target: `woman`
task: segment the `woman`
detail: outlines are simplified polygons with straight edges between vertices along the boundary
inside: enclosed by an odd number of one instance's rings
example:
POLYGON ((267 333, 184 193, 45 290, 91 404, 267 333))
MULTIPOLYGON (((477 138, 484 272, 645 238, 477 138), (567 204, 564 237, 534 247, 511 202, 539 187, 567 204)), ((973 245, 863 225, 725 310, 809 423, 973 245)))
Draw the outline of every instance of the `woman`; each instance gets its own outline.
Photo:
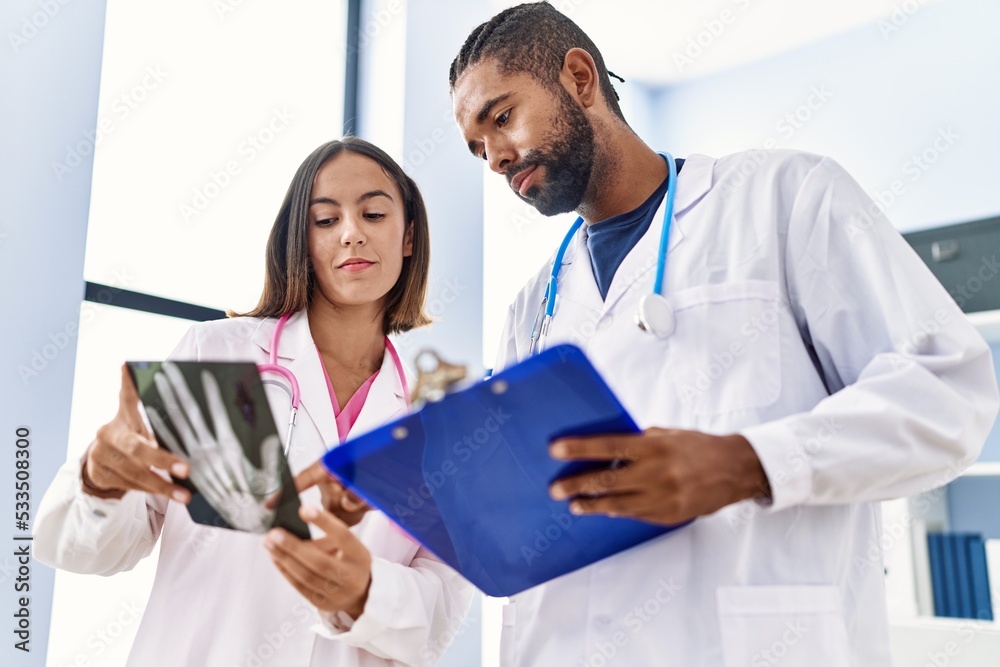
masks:
MULTIPOLYGON (((82 460, 65 463, 44 498, 35 525, 35 555, 45 563, 75 572, 107 575, 130 569, 162 539, 154 586, 129 659, 128 665, 367 665, 433 664, 469 608, 472 590, 463 579, 393 526, 381 512, 365 512, 323 474, 317 463, 327 446, 401 416, 407 408, 407 378, 387 336, 428 323, 422 309, 429 258, 427 214, 415 184, 387 154, 361 139, 349 137, 320 146, 300 166, 286 195, 268 241, 265 287, 257 308, 242 316, 194 325, 171 354, 171 360, 251 360, 265 365, 276 346, 277 363, 297 376, 302 398, 288 463, 303 491, 301 517, 309 524, 314 540, 303 541, 279 528, 261 535, 194 524, 183 504, 191 500, 189 492, 152 469, 167 470, 180 479, 191 473, 187 460, 158 447, 140 417, 136 392, 124 368, 118 416, 100 429, 82 460)), ((268 398, 278 424, 287 423, 289 400, 280 390, 268 398)))

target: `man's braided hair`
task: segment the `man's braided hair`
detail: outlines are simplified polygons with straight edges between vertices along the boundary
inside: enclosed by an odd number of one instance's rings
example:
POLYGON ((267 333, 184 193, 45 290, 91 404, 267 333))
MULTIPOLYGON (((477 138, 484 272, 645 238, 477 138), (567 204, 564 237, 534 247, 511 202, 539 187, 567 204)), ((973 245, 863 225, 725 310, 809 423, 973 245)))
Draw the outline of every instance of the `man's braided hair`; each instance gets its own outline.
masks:
POLYGON ((457 80, 467 69, 483 60, 492 58, 505 75, 520 72, 529 73, 550 89, 560 86, 559 79, 566 53, 573 48, 580 48, 588 52, 596 64, 602 93, 610 109, 624 121, 624 117, 618 103, 618 96, 609 77, 620 78, 607 70, 602 55, 594 43, 574 22, 545 1, 519 5, 503 11, 473 30, 450 66, 450 87, 453 91, 457 80))

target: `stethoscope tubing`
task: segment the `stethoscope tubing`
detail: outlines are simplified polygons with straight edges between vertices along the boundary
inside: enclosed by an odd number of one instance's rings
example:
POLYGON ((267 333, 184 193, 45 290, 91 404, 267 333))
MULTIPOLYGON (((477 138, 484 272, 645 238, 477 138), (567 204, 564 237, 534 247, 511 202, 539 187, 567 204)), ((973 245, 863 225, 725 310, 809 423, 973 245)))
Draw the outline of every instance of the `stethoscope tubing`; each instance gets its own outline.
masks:
MULTIPOLYGON (((540 345, 541 340, 547 336, 548 327, 554 315, 557 293, 557 283, 565 253, 573 239, 584 222, 582 216, 578 216, 564 237, 558 249, 551 268, 548 282, 542 302, 542 316, 536 318, 532 326, 529 344, 529 357, 540 345)), ((669 152, 659 153, 668 163, 668 184, 661 233, 659 243, 653 293, 662 297, 666 270, 666 261, 669 245, 669 239, 677 187, 677 169, 675 160, 669 152)))
MULTIPOLYGON (((269 356, 269 362, 265 364, 258 364, 258 371, 262 374, 266 372, 273 372, 279 374, 288 381, 290 389, 290 412, 284 450, 287 459, 291 447, 293 431, 295 424, 301 396, 299 384, 294 374, 290 369, 282 366, 278 363, 278 347, 284 326, 293 313, 286 313, 279 318, 272 335, 269 356)), ((386 336, 385 340, 386 346, 393 360, 401 386, 407 407, 410 408, 410 400, 408 383, 398 354, 390 339, 386 336)))

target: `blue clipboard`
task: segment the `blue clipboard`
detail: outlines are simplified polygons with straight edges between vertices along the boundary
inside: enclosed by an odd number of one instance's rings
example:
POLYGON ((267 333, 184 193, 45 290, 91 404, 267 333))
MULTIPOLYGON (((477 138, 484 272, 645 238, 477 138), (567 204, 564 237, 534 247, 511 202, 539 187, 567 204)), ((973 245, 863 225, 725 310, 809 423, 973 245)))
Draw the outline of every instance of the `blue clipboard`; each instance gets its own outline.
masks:
POLYGON ((489 596, 510 596, 676 529, 623 518, 571 515, 567 501, 552 501, 547 490, 553 480, 590 469, 609 469, 607 462, 559 462, 548 456, 548 444, 561 436, 640 432, 637 426, 579 348, 569 345, 555 346, 476 385, 424 406, 421 410, 330 450, 323 458, 326 469, 489 596))

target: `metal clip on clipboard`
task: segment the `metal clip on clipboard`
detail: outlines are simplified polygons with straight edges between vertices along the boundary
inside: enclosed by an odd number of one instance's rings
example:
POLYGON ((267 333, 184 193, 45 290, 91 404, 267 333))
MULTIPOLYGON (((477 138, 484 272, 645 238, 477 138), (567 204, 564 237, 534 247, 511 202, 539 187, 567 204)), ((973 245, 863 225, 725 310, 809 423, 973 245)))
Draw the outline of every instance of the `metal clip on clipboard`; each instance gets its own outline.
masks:
POLYGON ((441 362, 436 354, 425 354, 418 365, 424 378, 414 397, 426 401, 422 408, 331 449, 323 458, 325 468, 419 542, 487 594, 496 598, 512 595, 679 528, 599 515, 571 516, 568 499, 556 501, 547 494, 552 481, 591 467, 589 461, 562 462, 549 456, 547 444, 558 437, 610 433, 639 433, 639 428, 579 348, 559 344, 495 374, 488 380, 457 389, 462 368, 441 362), (539 536, 558 529, 559 539, 552 538, 543 555, 530 549, 539 536))
POLYGON ((441 400, 449 393, 458 389, 468 375, 468 369, 466 365, 451 364, 445 361, 433 350, 427 348, 419 352, 415 360, 418 375, 416 383, 411 396, 411 404, 414 409, 418 409, 428 402, 436 402, 441 400))

